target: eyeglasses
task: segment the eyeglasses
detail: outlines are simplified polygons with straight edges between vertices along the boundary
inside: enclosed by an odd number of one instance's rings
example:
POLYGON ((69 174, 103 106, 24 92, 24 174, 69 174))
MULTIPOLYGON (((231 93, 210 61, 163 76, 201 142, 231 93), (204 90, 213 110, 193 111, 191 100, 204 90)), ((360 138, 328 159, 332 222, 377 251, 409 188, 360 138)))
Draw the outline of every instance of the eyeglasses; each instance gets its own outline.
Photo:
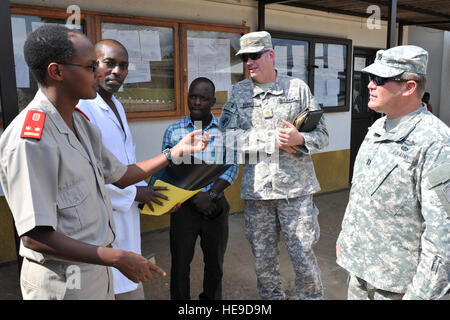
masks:
POLYGON ((269 51, 270 50, 266 50, 259 52, 255 53, 243 54, 241 56, 241 60, 242 58, 243 62, 247 62, 249 58, 255 61, 259 59, 265 53, 269 51))
POLYGON ((397 78, 393 77, 389 78, 382 77, 371 74, 369 75, 370 81, 373 81, 377 86, 381 86, 385 85, 388 81, 402 82, 406 82, 410 80, 409 79, 405 79, 397 78))
POLYGON ((98 61, 95 62, 90 65, 84 65, 69 63, 64 63, 61 65, 68 65, 82 67, 86 68, 91 69, 92 72, 95 72, 97 69, 99 65, 98 61))

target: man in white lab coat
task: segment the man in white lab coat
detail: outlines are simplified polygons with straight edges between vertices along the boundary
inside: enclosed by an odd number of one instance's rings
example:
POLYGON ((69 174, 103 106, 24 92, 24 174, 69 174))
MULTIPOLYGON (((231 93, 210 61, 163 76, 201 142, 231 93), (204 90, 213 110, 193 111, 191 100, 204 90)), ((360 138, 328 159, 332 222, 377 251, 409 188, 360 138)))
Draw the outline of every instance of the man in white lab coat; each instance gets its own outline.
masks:
MULTIPOLYGON (((97 98, 90 100, 81 100, 77 106, 85 113, 92 123, 98 126, 102 133, 103 144, 123 163, 128 165, 136 162, 135 153, 135 147, 122 104, 112 95, 119 90, 128 73, 128 54, 126 48, 116 40, 102 40, 96 44, 95 48, 99 66, 100 77, 97 98)), ((162 204, 157 198, 168 199, 165 195, 157 192, 165 188, 157 187, 148 187, 144 180, 134 185, 122 189, 110 184, 107 187, 112 204, 114 221, 116 228, 116 237, 112 245, 113 247, 141 254, 140 220, 139 215, 138 202, 146 202, 152 210, 152 202, 162 204)), ((142 283, 138 284, 131 281, 118 270, 113 267, 114 290, 116 299, 126 300, 131 299, 144 300, 144 293, 142 283)))

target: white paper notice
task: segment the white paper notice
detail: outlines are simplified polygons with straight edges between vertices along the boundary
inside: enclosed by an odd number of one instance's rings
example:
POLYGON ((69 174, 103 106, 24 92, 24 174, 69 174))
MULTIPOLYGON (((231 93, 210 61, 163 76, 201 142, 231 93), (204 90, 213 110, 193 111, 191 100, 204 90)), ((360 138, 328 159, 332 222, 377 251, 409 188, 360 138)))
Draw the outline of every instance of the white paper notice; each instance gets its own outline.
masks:
POLYGON ((307 56, 306 47, 303 45, 293 45, 292 47, 293 63, 295 67, 300 68, 305 68, 306 66, 307 56))
POLYGON ((336 70, 325 68, 316 69, 315 75, 314 88, 314 96, 317 100, 317 101, 325 106, 338 106, 338 97, 340 90, 340 81, 338 78, 338 71, 336 70))
POLYGON ((287 47, 285 46, 276 46, 274 47, 275 55, 275 67, 277 70, 279 74, 283 74, 287 75, 288 74, 287 63, 287 47))
POLYGON ((13 43, 14 58, 16 81, 16 86, 19 88, 26 88, 30 87, 29 70, 24 58, 24 45, 27 36, 26 29, 25 18, 12 17, 11 20, 13 43))
POLYGON ((364 57, 355 57, 354 62, 354 71, 361 71, 364 67, 365 69, 366 63, 366 58, 364 57))
POLYGON ((306 68, 307 64, 307 53, 306 46, 302 45, 293 45, 292 47, 293 65, 292 72, 292 76, 295 77, 299 78, 306 82, 307 82, 307 72, 306 68))
POLYGON ((314 87, 314 96, 320 103, 326 95, 326 78, 321 71, 323 71, 323 69, 317 69, 316 74, 315 72, 314 87))
POLYGON ((188 38, 188 86, 196 77, 205 77, 210 79, 214 84, 216 88, 216 91, 229 91, 231 87, 230 47, 230 40, 228 39, 188 38))
POLYGON ((327 79, 326 82, 327 95, 329 96, 334 95, 338 95, 340 90, 340 80, 338 79, 327 79))
POLYGON ((143 60, 154 61, 161 61, 161 52, 160 45, 159 32, 150 30, 139 30, 140 45, 140 49, 143 60))
POLYGON ((340 71, 344 71, 344 65, 345 59, 343 50, 344 46, 340 45, 328 44, 328 67, 340 71))
POLYGON ((117 30, 115 29, 103 29, 102 32, 102 39, 113 39, 119 41, 117 38, 118 36, 117 30))
POLYGON ((116 40, 118 41, 123 45, 124 45, 128 52, 129 60, 141 60, 142 58, 139 38, 139 34, 137 30, 119 30, 117 31, 116 40))
POLYGON ((128 75, 124 82, 125 83, 132 83, 149 82, 151 81, 151 77, 149 61, 142 60, 138 59, 130 59, 128 69, 128 75))

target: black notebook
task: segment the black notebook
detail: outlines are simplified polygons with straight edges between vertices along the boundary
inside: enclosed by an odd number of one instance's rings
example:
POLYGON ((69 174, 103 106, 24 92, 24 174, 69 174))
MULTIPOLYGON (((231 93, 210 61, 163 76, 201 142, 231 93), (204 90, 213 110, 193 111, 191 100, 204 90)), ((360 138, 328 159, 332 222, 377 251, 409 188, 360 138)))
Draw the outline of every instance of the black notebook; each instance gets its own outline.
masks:
POLYGON ((322 116, 323 112, 323 110, 311 110, 307 109, 303 110, 294 120, 293 124, 299 131, 304 132, 309 132, 315 129, 322 116))

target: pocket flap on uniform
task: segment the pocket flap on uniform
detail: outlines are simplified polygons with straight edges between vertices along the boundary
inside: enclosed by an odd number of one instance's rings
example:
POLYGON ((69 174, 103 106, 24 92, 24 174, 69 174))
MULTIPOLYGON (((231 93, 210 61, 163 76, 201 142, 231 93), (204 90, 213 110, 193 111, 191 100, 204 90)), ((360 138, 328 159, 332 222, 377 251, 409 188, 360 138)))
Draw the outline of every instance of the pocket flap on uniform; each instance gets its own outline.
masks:
POLYGON ((450 164, 445 164, 435 169, 434 169, 428 173, 428 178, 430 185, 429 189, 431 189, 441 184, 443 184, 450 180, 450 164))
POLYGON ((82 202, 86 198, 88 194, 88 190, 87 186, 85 186, 83 182, 81 182, 74 185, 68 187, 63 190, 59 191, 57 199, 57 204, 58 208, 62 209, 76 206, 82 202))
POLYGON ((372 184, 368 186, 368 190, 370 195, 373 195, 383 183, 389 175, 398 165, 396 162, 391 162, 382 170, 380 172, 378 176, 374 177, 372 184))

